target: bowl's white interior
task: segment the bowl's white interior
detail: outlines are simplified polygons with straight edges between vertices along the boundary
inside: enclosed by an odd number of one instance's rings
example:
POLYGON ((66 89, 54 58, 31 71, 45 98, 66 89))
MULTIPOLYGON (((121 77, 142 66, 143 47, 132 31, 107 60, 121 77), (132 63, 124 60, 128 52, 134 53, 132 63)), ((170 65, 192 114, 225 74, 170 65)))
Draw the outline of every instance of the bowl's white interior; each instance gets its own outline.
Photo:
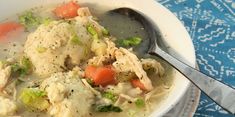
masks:
MULTIPOLYGON (((120 7, 130 7, 140 11, 150 18, 157 25, 161 32, 164 37, 166 44, 171 47, 170 52, 180 59, 194 67, 195 67, 195 54, 193 45, 189 36, 186 30, 177 18, 169 11, 161 5, 153 0, 144 1, 141 2, 137 0, 79 0, 80 3, 85 3, 92 4, 100 6, 108 6, 107 9, 111 8, 120 7)), ((156 109, 151 116, 161 116, 165 114, 170 109, 180 100, 185 93, 190 83, 187 79, 183 77, 180 73, 176 72, 174 76, 174 81, 173 85, 174 87, 168 97, 164 100, 161 103, 156 109)), ((8 17, 25 10, 37 6, 66 1, 70 0, 5 0, 0 2, 0 9, 1 13, 0 17, 0 21, 8 17)))

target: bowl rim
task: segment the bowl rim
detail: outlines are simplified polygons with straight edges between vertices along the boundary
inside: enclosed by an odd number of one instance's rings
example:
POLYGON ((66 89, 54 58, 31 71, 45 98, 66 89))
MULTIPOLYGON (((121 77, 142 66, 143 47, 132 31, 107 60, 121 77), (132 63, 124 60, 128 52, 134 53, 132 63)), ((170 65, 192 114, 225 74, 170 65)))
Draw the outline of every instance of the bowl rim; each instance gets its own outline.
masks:
MULTIPOLYGON (((164 37, 166 44, 172 48, 168 51, 174 56, 179 59, 189 64, 190 66, 195 67, 196 65, 195 49, 191 39, 187 31, 183 25, 177 17, 170 11, 159 3, 154 0, 150 0, 142 2, 143 1, 135 0, 96 0, 99 2, 108 5, 113 7, 111 8, 120 7, 129 7, 139 11, 146 15, 146 16, 152 20, 155 25, 159 28, 161 32, 164 37), (185 47, 180 47, 180 46, 177 41, 179 40, 174 40, 171 38, 176 38, 182 41, 182 39, 187 48, 186 50, 185 47), (162 17, 159 17, 159 13, 160 15, 162 17)), ((47 0, 17 0, 17 2, 13 2, 16 0, 9 0, 5 1, 0 1, 0 11, 9 11, 7 12, 3 12, 1 16, 0 17, 0 21, 5 20, 2 18, 7 18, 7 17, 12 15, 23 11, 29 8, 35 7, 35 6, 48 4, 62 2, 67 1, 71 1, 69 0, 55 0, 51 1, 47 0), (10 5, 5 5, 8 4, 10 5), (11 9, 14 8, 13 10, 11 9)), ((165 114, 177 104, 184 95, 189 87, 190 86, 190 82, 185 78, 184 80, 180 80, 184 83, 182 87, 183 89, 175 96, 175 100, 167 107, 166 107, 159 112, 154 111, 151 116, 162 116, 165 114)), ((78 0, 78 2, 83 2, 87 3, 88 2, 92 3, 96 1, 94 0, 78 0)), ((183 76, 178 76, 181 77, 183 76)))

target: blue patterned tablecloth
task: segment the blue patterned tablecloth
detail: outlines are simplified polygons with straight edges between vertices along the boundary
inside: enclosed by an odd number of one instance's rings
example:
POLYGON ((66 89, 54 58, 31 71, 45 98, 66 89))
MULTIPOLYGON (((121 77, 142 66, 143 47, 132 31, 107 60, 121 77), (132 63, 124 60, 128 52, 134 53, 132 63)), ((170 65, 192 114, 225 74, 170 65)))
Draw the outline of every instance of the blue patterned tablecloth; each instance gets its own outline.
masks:
MULTIPOLYGON (((197 61, 199 65, 200 70, 205 73, 216 78, 221 81, 221 80, 226 83, 234 87, 235 85, 235 0, 156 0, 173 12, 182 22, 188 31, 191 36, 196 52, 197 61)), ((197 110, 194 117, 233 117, 233 115, 229 114, 225 111, 219 106, 212 101, 204 94, 202 94, 197 110)))

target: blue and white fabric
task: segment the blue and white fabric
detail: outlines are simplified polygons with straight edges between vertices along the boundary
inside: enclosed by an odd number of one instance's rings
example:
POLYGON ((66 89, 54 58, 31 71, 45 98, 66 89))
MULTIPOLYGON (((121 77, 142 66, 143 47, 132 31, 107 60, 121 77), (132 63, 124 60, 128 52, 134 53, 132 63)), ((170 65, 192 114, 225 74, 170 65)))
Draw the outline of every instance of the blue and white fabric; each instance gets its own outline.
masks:
MULTIPOLYGON (((201 71, 209 75, 234 87, 235 87, 235 0, 156 0, 160 3, 166 7, 174 13, 182 22, 188 31, 191 36, 196 52, 197 62, 201 71)), ((219 106, 212 101, 204 94, 202 94, 200 99, 199 106, 194 116, 197 117, 233 117, 233 115, 229 114, 225 111, 219 106)))

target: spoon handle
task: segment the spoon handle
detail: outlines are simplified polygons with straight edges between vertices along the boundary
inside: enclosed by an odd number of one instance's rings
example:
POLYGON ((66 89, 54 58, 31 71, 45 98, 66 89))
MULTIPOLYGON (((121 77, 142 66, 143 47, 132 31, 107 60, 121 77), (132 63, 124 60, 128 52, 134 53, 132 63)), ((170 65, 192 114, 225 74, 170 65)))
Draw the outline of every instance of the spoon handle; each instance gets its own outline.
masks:
POLYGON ((235 114, 235 90, 232 88, 213 78, 206 75, 193 68, 177 59, 173 57, 164 51, 159 48, 156 48, 150 52, 149 53, 153 55, 156 55, 160 57, 166 61, 170 64, 180 72, 186 77, 194 84, 203 92, 207 95, 219 105, 230 113, 235 114))

